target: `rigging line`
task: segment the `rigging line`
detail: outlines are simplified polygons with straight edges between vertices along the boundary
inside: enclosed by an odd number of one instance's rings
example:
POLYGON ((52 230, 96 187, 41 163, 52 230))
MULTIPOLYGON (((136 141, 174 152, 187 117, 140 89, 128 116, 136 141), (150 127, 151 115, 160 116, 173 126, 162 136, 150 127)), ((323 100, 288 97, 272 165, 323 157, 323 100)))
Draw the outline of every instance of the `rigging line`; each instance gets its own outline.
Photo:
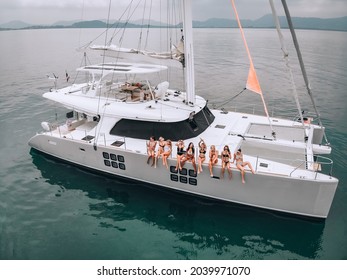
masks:
POLYGON ((318 120, 318 124, 321 128, 323 132, 324 140, 325 138, 326 143, 329 143, 326 136, 321 120, 320 115, 316 106, 315 103, 308 78, 305 66, 303 60, 299 45, 294 28, 290 13, 287 4, 285 0, 281 0, 286 16, 288 24, 293 40, 294 45, 296 50, 300 66, 303 76, 307 91, 309 95, 316 114, 318 120))
MULTIPOLYGON (((81 21, 83 21, 84 17, 85 1, 83 0, 82 6, 81 17, 81 21)), ((81 42, 81 39, 82 27, 80 27, 79 34, 78 42, 78 46, 80 46, 81 42)))
MULTIPOLYGON (((126 30, 128 23, 129 25, 130 20, 134 14, 138 7, 141 2, 141 0, 139 0, 137 4, 131 13, 131 6, 129 9, 128 14, 128 18, 127 18, 123 28, 123 31, 120 39, 119 42, 122 42, 125 34, 125 30, 126 30)), ((131 3, 133 2, 132 0, 131 3)))
POLYGON ((144 6, 143 10, 142 19, 140 33, 138 45, 138 50, 142 49, 141 48, 142 39, 143 29, 145 15, 146 9, 146 0, 144 2, 144 6))
MULTIPOLYGON (((85 49, 87 48, 94 42, 102 36, 104 35, 104 33, 108 32, 108 29, 115 28, 113 35, 112 35, 110 40, 109 42, 110 44, 119 31, 118 28, 119 25, 121 20, 128 9, 129 8, 129 4, 128 6, 124 11, 120 18, 119 17, 118 21, 117 21, 107 28, 100 34, 92 40, 89 42, 81 46, 79 49, 85 49)), ((134 1, 132 0, 130 4, 134 1)))
POLYGON ((289 64, 289 53, 287 49, 286 48, 284 41, 284 37, 281 31, 281 29, 279 19, 277 15, 277 12, 275 8, 273 0, 269 0, 273 16, 273 17, 277 31, 281 46, 281 49, 283 53, 286 66, 289 73, 293 91, 294 98, 297 106, 302 124, 303 127, 304 125, 304 121, 302 113, 301 105, 300 104, 296 87, 293 74, 292 69, 289 64))
POLYGON ((147 33, 145 43, 144 49, 146 50, 147 48, 148 39, 149 35, 149 31, 151 19, 152 7, 152 0, 151 1, 149 12, 149 16, 147 28, 147 33))
MULTIPOLYGON (((100 89, 99 97, 98 99, 97 112, 98 116, 99 114, 101 99, 101 82, 103 77, 104 71, 104 67, 102 67, 101 76, 97 87, 96 90, 100 89)), ((109 4, 108 13, 106 30, 108 30, 109 26, 110 17, 112 0, 109 0, 109 4)), ((102 126, 102 122, 99 127, 99 133, 97 133, 97 129, 95 129, 94 146, 96 149, 96 143, 98 140, 100 131, 102 126)), ((103 58, 102 60, 102 64, 106 63, 105 62, 105 54, 106 50, 104 50, 103 58)), ((107 42, 107 36, 108 32, 106 32, 105 37, 105 46, 107 42)), ((103 121, 103 117, 101 121, 101 122, 103 121)))
MULTIPOLYGON (((86 61, 88 58, 89 65, 90 63, 89 58, 87 56, 85 51, 84 53, 79 67, 85 66, 87 65, 86 61), (84 61, 84 65, 83 63, 84 61)), ((74 79, 72 83, 72 85, 76 83, 77 77, 78 77, 80 72, 78 70, 77 72, 74 79)))
POLYGON ((238 14, 235 4, 235 0, 231 0, 232 5, 241 34, 246 51, 249 59, 250 65, 250 67, 246 86, 248 89, 260 95, 263 104, 264 110, 268 120, 270 128, 272 132, 272 135, 275 139, 276 135, 276 134, 273 128, 269 115, 265 100, 258 80, 257 77, 253 62, 248 46, 240 20, 238 14))
POLYGON ((228 99, 225 101, 218 102, 214 102, 215 105, 216 103, 222 103, 215 108, 217 108, 223 106, 227 104, 236 98, 243 93, 246 89, 245 87, 244 89, 243 89, 238 93, 229 99, 228 99))
POLYGON ((115 29, 114 30, 113 35, 112 35, 108 44, 111 45, 112 42, 115 37, 118 33, 119 31, 120 33, 120 29, 118 29, 118 28, 120 24, 122 19, 125 15, 128 10, 129 9, 130 9, 133 2, 133 0, 132 0, 123 12, 121 16, 119 17, 118 21, 114 23, 114 24, 110 27, 115 29))

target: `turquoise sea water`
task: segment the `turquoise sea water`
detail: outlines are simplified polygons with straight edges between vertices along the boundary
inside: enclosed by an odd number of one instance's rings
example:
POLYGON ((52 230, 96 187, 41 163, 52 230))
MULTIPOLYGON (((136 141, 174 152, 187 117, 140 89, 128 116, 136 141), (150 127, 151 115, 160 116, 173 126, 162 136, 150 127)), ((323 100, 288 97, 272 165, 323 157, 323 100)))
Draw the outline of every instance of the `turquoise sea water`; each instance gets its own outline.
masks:
MULTIPOLYGON (((75 51, 80 44, 97 36, 101 31, 97 29, 81 30, 56 30, 0 31, 0 132, 0 259, 347 259, 347 176, 345 171, 347 150, 347 104, 346 100, 347 84, 347 35, 341 32, 297 31, 317 105, 333 149, 331 157, 334 161, 333 173, 340 181, 328 219, 319 222, 232 204, 223 203, 163 190, 140 183, 130 182, 89 172, 31 151, 27 143, 30 137, 40 130, 40 122, 51 119, 65 112, 40 96, 52 86, 52 81, 45 78, 46 74, 56 73, 63 80, 66 70, 74 77, 74 69, 78 67, 83 59, 83 54, 75 51)), ((195 29, 194 34, 196 53, 197 92, 208 100, 212 107, 221 103, 242 90, 248 71, 248 63, 238 30, 222 29, 195 29)), ((295 105, 291 94, 291 90, 275 31, 246 29, 245 31, 265 97, 271 111, 286 115, 292 112, 295 105)), ((289 43, 291 61, 304 109, 308 108, 308 102, 292 47, 289 43)), ((233 102, 222 106, 227 109, 233 110, 236 103, 254 103, 259 105, 259 96, 245 92, 233 102)), ((92 63, 100 62, 98 57, 92 57, 92 63)), ((173 80, 172 86, 179 86, 181 82, 173 80)))

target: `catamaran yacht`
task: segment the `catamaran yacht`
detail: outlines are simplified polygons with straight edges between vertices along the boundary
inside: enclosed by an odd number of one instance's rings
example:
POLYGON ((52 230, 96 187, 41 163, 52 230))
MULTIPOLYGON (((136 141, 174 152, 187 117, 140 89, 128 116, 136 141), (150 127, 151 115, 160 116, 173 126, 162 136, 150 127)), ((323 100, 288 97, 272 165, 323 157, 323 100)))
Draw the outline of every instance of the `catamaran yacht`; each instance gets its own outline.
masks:
MULTIPOLYGON (((270 117, 264 102, 265 114, 261 115, 213 109, 209 108, 208 103, 203 97, 195 94, 193 41, 192 36, 191 1, 181 0, 183 15, 183 34, 179 44, 171 50, 171 55, 148 52, 111 46, 91 46, 92 49, 103 52, 103 63, 79 67, 76 72, 85 73, 91 78, 87 82, 70 84, 66 87, 59 89, 55 87, 42 96, 58 104, 67 109, 66 119, 61 122, 41 122, 42 130, 29 140, 29 145, 35 150, 67 162, 90 170, 150 184, 159 188, 164 188, 204 197, 277 211, 317 218, 327 218, 339 180, 332 176, 332 161, 325 156, 331 153, 331 147, 327 144, 322 144, 325 136, 325 129, 320 122, 316 124, 309 118, 289 119, 270 117), (185 73, 185 90, 171 89, 169 81, 163 80, 153 85, 149 77, 153 74, 166 71, 169 66, 154 61, 161 61, 166 58, 175 60, 182 65, 185 73), (177 168, 177 157, 176 144, 182 139, 187 147, 190 142, 195 145, 195 162, 198 163, 199 151, 198 143, 203 139, 207 146, 205 160, 202 164, 202 172, 196 172, 193 161, 187 161, 182 168, 177 168), (162 163, 158 142, 155 150, 156 168, 151 164, 147 164, 149 139, 153 136, 156 140, 163 136, 166 143, 172 144, 168 148, 167 166, 162 163), (210 157, 209 152, 212 145, 220 151, 227 145, 230 151, 228 166, 231 172, 231 178, 221 176, 223 157, 220 152, 216 164, 210 167, 210 157), (233 156, 241 148, 243 155, 242 161, 251 164, 242 170, 233 160, 233 156), (104 62, 105 57, 111 61, 104 62)), ((250 55, 250 68, 246 88, 263 97, 250 55)), ((241 33, 248 51, 247 44, 240 24, 241 33)))

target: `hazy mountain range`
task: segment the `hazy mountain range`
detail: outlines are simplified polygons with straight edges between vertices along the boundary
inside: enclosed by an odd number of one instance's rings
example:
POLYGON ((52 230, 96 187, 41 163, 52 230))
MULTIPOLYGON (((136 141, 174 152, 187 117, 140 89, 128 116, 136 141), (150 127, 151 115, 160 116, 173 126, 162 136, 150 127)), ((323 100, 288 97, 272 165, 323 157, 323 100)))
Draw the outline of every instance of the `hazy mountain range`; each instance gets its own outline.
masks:
MULTIPOLYGON (((107 25, 105 20, 94 20, 90 21, 60 21, 50 25, 34 25, 20 21, 14 21, 3 24, 0 24, 0 30, 27 29, 72 28, 105 28, 107 25)), ((293 17, 292 20, 296 29, 313 29, 324 30, 347 31, 347 15, 346 17, 322 19, 323 18, 311 18, 293 17)), ((193 27, 198 28, 237 28, 237 23, 234 19, 212 18, 204 21, 193 21, 193 27)), ((243 27, 248 28, 274 28, 274 22, 271 14, 262 17, 256 20, 242 20, 243 27)), ((119 22, 112 22, 111 25, 120 27, 137 28, 142 26, 142 20, 130 22, 129 23, 119 22)), ((167 24, 154 21, 150 21, 150 27, 167 27, 167 24)), ((282 29, 288 27, 285 17, 279 17, 282 29)), ((148 26, 148 22, 145 22, 144 26, 148 26)))

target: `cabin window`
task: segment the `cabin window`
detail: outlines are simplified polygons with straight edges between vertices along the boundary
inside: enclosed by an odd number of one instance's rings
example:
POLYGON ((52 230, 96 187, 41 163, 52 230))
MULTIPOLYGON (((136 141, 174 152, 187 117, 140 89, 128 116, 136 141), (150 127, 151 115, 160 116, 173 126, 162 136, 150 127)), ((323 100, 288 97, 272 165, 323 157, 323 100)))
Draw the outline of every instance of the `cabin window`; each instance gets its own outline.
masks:
POLYGON ((205 106, 201 111, 196 114, 192 114, 188 119, 182 121, 176 122, 160 122, 146 121, 123 119, 117 122, 111 130, 110 133, 112 135, 142 139, 147 139, 152 135, 159 139, 160 135, 166 139, 170 139, 173 141, 177 141, 180 139, 186 139, 195 137, 199 135, 206 130, 209 125, 213 122, 215 117, 209 109, 205 106))
POLYGON ((103 158, 105 159, 109 159, 110 158, 108 153, 107 152, 103 152, 103 158))
POLYGON ((181 183, 187 184, 188 180, 187 177, 183 176, 180 176, 179 179, 181 183))
POLYGON ((71 111, 67 113, 66 114, 66 118, 73 118, 74 117, 74 113, 75 112, 71 111))

